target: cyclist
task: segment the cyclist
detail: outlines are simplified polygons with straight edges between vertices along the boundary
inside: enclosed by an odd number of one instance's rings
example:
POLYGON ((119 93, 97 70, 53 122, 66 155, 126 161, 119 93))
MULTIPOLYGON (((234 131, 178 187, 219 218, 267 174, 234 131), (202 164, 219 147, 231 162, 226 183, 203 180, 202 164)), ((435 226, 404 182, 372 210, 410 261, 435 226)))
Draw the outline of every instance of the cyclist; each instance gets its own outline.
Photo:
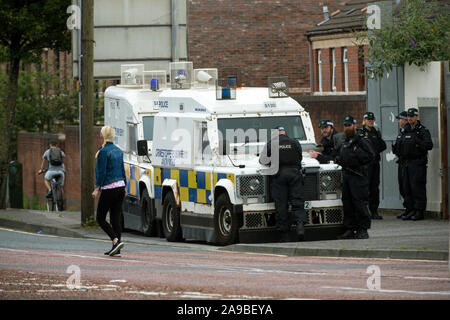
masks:
POLYGON ((46 187, 48 191, 47 198, 51 198, 52 196, 51 186, 50 183, 51 179, 59 175, 60 175, 60 180, 61 188, 64 184, 65 174, 65 167, 63 162, 65 157, 65 153, 58 147, 56 141, 51 141, 49 145, 51 147, 45 151, 43 155, 43 159, 40 170, 39 169, 38 174, 44 173, 44 166, 46 161, 48 164, 48 168, 45 174, 44 178, 44 182, 46 187))

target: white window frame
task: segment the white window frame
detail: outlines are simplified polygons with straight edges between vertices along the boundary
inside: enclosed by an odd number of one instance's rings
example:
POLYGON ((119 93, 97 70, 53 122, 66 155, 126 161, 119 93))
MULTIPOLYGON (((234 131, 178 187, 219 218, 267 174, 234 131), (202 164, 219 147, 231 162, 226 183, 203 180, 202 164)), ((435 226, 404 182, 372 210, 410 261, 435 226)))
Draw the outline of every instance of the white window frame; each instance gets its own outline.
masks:
POLYGON ((333 48, 331 49, 332 53, 332 86, 331 88, 333 92, 335 92, 337 91, 336 82, 336 61, 335 52, 335 48, 333 48))
POLYGON ((344 73, 344 80, 345 92, 349 92, 348 75, 348 52, 347 47, 344 47, 343 52, 344 73))
POLYGON ((321 49, 318 49, 318 68, 319 92, 321 93, 323 92, 322 85, 322 68, 321 53, 322 53, 321 49))
POLYGON ((137 142, 138 138, 137 129, 137 124, 129 122, 127 122, 127 150, 130 154, 137 155, 137 142))

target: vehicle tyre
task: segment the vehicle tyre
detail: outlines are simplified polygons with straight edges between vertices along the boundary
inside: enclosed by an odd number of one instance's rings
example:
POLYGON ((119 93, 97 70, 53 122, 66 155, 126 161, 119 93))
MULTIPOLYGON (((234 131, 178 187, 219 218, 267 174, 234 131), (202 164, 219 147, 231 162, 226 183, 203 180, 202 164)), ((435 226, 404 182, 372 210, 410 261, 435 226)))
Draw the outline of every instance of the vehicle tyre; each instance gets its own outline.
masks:
POLYGON ((214 227, 216 235, 216 245, 227 245, 235 243, 238 241, 239 224, 237 215, 234 211, 231 203, 227 194, 225 192, 219 196, 215 202, 214 219, 214 227))
POLYGON ((173 193, 169 192, 165 197, 163 203, 162 223, 163 229, 164 234, 167 240, 171 242, 182 241, 182 231, 180 223, 180 211, 176 203, 173 193))
POLYGON ((142 232, 143 232, 145 236, 153 236, 155 233, 155 228, 156 224, 155 213, 152 203, 151 199, 149 196, 147 189, 144 189, 142 193, 140 208, 141 208, 141 216, 142 232))

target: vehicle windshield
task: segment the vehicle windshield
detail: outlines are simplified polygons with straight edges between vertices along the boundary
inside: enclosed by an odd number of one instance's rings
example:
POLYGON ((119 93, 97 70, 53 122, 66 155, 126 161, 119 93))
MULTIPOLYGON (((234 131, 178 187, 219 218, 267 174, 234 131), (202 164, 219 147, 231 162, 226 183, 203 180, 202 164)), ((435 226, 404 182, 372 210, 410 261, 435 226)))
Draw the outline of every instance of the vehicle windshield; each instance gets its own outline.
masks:
POLYGON ((302 121, 300 116, 273 116, 271 117, 256 117, 234 118, 218 119, 218 128, 222 135, 222 139, 228 138, 227 139, 230 143, 257 142, 266 142, 270 140, 271 130, 281 126, 285 128, 287 136, 299 140, 306 140, 306 137, 302 121), (229 134, 235 135, 233 140, 232 137, 227 137, 227 130, 231 130, 229 134), (243 133, 244 137, 238 135, 239 131, 243 133))

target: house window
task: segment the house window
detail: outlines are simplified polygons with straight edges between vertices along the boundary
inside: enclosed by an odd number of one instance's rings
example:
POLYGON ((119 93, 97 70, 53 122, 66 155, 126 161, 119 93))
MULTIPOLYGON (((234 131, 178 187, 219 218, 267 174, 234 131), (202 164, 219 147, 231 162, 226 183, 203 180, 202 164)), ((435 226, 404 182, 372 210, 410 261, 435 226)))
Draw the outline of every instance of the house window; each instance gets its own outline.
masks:
POLYGON ((319 48, 318 53, 318 76, 319 88, 319 92, 322 92, 322 66, 321 55, 321 51, 319 48))
POLYGON ((348 62, 347 49, 345 46, 343 49, 343 55, 344 73, 344 82, 345 92, 347 92, 349 91, 348 80, 348 62))
POLYGON ((335 52, 335 48, 333 48, 331 49, 332 59, 332 91, 335 92, 336 92, 336 61, 335 52))

